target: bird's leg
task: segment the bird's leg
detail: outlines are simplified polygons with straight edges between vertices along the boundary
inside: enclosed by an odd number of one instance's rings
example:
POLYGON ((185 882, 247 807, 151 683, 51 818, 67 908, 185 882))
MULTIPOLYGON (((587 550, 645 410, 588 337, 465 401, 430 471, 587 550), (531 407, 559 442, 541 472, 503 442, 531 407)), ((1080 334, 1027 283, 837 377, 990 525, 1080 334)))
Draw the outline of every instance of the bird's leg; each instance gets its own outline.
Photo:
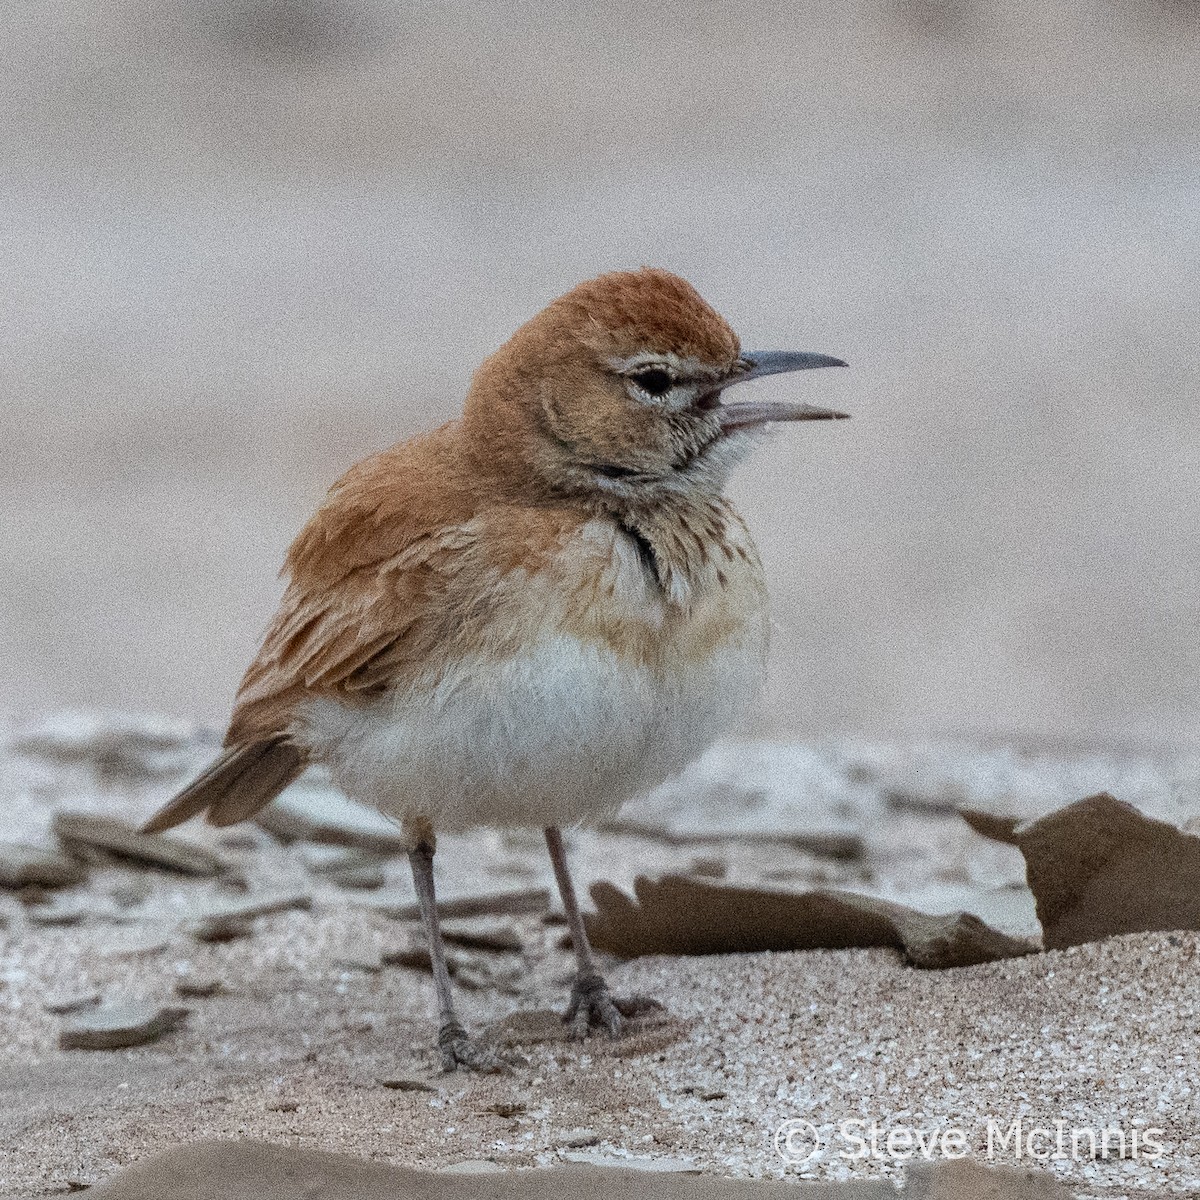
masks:
POLYGON ((595 961, 568 868, 561 832, 558 827, 549 826, 544 831, 549 854, 568 922, 577 963, 577 973, 564 1021, 570 1025, 572 1037, 578 1040, 587 1036, 592 1025, 602 1025, 614 1038, 620 1034, 624 1018, 661 1008, 657 1001, 644 997, 614 998, 595 961))
POLYGON ((459 1066, 486 1073, 504 1070, 504 1065, 498 1057, 470 1040, 455 1010, 445 951, 436 905, 433 874, 434 845, 429 841, 422 840, 408 852, 416 891, 429 946, 430 959, 438 1003, 439 1028, 438 1041, 444 1071, 453 1071, 459 1066))

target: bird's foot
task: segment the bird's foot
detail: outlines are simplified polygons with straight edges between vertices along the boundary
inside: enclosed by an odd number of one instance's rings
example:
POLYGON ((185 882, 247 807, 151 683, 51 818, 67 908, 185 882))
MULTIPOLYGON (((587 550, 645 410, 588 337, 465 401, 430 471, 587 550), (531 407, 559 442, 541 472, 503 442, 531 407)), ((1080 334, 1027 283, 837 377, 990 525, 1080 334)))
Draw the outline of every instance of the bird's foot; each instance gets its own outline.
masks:
POLYGON ((663 1005, 646 996, 613 997, 605 980, 600 974, 577 975, 573 985, 569 1005, 563 1019, 570 1027, 573 1040, 584 1040, 593 1026, 603 1027, 613 1039, 620 1036, 626 1019, 640 1016, 653 1011, 662 1011, 663 1005))
POLYGON ((438 1044, 441 1053, 443 1072, 453 1072, 460 1067, 483 1074, 501 1073, 510 1070, 509 1065, 494 1052, 469 1038, 464 1028, 456 1021, 448 1021, 439 1029, 438 1044))

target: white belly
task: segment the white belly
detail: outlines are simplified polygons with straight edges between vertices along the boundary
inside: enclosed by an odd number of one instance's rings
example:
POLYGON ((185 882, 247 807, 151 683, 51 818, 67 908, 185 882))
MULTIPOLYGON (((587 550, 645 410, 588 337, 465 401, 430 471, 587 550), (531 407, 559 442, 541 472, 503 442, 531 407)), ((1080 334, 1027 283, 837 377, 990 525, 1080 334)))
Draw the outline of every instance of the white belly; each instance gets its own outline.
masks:
POLYGON ((314 699, 303 708, 293 732, 346 793, 400 819, 426 818, 437 831, 452 832, 478 825, 567 825, 611 815, 628 799, 680 770, 729 727, 760 685, 762 646, 754 636, 729 641, 698 662, 661 673, 620 658, 609 648, 560 633, 541 637, 527 652, 501 662, 468 659, 439 678, 353 706, 328 698, 314 699))

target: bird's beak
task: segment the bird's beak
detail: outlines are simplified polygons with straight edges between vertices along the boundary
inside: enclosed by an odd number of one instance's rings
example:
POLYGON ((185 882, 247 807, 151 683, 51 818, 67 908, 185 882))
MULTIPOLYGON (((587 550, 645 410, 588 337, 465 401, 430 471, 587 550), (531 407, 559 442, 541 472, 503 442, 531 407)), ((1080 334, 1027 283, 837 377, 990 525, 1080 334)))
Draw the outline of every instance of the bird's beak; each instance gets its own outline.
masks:
MULTIPOLYGON (((848 418, 849 414, 807 404, 776 400, 760 400, 756 399, 729 404, 722 402, 716 409, 723 430, 727 432, 772 422, 810 420, 835 420, 848 418)), ((742 354, 733 373, 722 387, 726 387, 771 375, 824 367, 846 367, 847 363, 835 357, 810 352, 788 351, 750 351, 742 354)))

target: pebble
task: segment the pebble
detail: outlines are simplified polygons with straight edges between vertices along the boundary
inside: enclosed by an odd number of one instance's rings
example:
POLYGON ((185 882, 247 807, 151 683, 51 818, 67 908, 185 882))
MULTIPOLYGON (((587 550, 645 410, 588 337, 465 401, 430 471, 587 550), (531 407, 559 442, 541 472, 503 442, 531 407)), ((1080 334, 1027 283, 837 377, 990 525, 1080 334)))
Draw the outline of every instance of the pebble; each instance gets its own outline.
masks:
POLYGON ((53 818, 53 831, 68 849, 92 849, 191 876, 213 876, 225 871, 229 865, 217 855, 202 847, 158 834, 143 834, 119 819, 80 813, 60 812, 53 818))
POLYGON ((402 1091, 434 1093, 438 1090, 425 1081, 406 1077, 395 1077, 391 1078, 380 1078, 378 1081, 381 1086, 388 1089, 402 1091))
POLYGON ((100 1001, 100 993, 97 989, 78 992, 52 993, 45 998, 43 1005, 46 1012, 58 1015, 73 1013, 98 1005, 100 1001))
POLYGON ((74 886, 84 881, 87 871, 78 861, 58 851, 14 843, 0 842, 0 888, 22 888, 34 885, 49 887, 74 886))
POLYGON ((150 1043, 177 1027, 188 1013, 186 1008, 156 1005, 137 1001, 115 1001, 86 1012, 61 1030, 58 1041, 60 1048, 92 1050, 118 1049, 150 1043))

